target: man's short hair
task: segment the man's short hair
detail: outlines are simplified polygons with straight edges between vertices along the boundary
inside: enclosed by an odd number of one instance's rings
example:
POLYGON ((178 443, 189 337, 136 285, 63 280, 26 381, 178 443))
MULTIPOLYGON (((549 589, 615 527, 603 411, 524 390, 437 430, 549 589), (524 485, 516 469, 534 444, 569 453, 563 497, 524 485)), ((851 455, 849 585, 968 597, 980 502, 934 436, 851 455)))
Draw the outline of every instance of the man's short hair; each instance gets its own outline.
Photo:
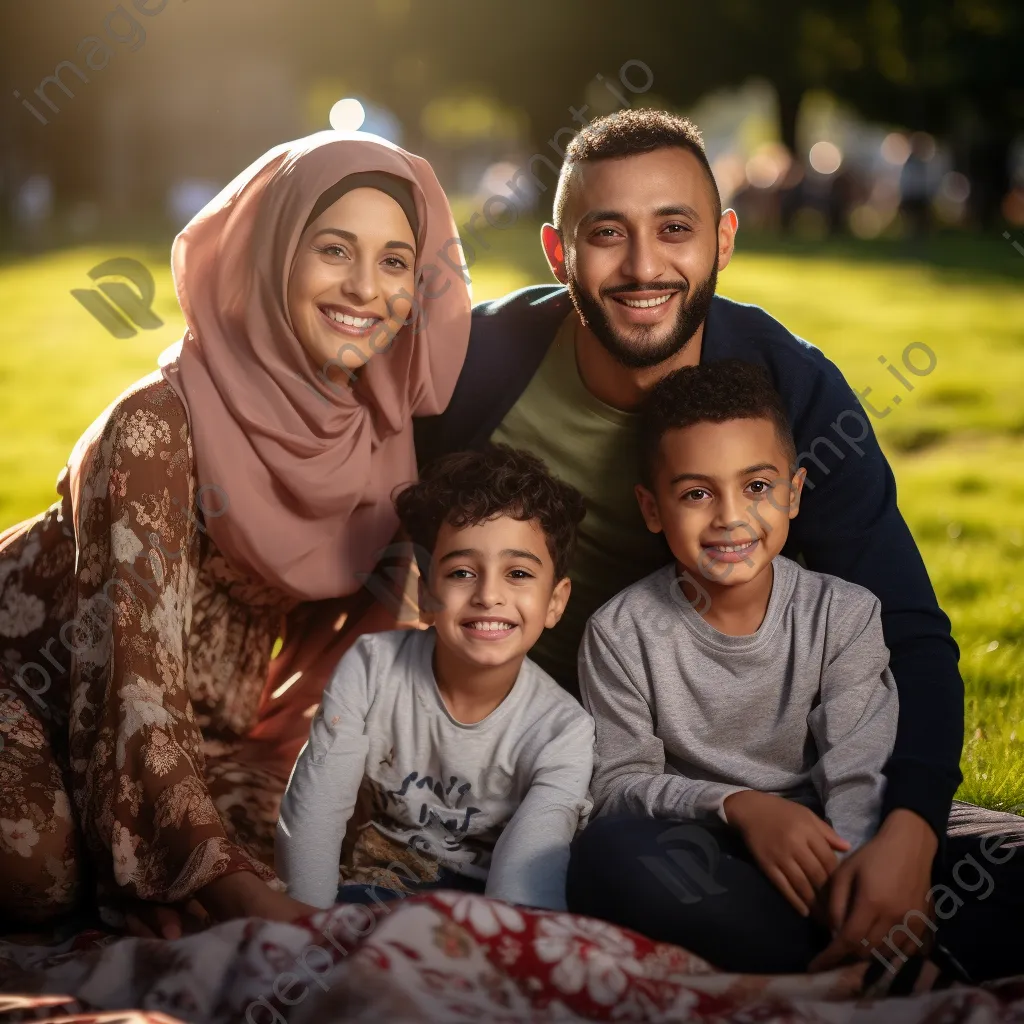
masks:
POLYGON ((796 447, 785 407, 766 370, 761 366, 736 359, 725 360, 683 368, 669 374, 654 387, 641 407, 640 426, 640 464, 642 482, 649 488, 653 486, 661 438, 670 430, 681 429, 703 422, 719 423, 737 419, 767 419, 773 424, 789 464, 788 471, 795 471, 796 447))
MULTIPOLYGON (((575 543, 578 525, 585 515, 584 499, 578 490, 552 475, 541 459, 527 452, 504 445, 488 445, 483 450, 452 453, 435 460, 425 468, 419 481, 398 493, 394 500, 401 523, 415 545, 432 555, 442 523, 458 528, 475 525, 499 516, 506 516, 522 521, 537 520, 545 536, 557 580, 566 577, 575 543)), ((421 565, 421 573, 430 567, 421 565)))
POLYGON ((661 110, 641 108, 622 110, 594 119, 582 128, 567 146, 554 198, 553 224, 560 229, 568 197, 569 182, 577 165, 600 160, 638 155, 669 147, 682 148, 693 154, 704 170, 712 196, 716 225, 721 216, 722 206, 719 190, 706 155, 700 130, 694 123, 685 117, 661 110))

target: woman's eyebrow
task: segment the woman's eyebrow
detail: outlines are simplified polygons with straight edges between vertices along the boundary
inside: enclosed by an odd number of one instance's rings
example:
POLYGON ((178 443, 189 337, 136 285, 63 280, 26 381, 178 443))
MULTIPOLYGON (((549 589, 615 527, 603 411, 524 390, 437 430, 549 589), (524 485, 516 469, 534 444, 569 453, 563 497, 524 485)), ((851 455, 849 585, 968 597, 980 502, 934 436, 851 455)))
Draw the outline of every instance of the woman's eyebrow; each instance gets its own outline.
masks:
MULTIPOLYGON (((358 244, 358 236, 354 233, 343 229, 332 227, 326 227, 321 229, 317 232, 315 237, 325 234, 331 234, 341 238, 354 244, 358 244)), ((406 242, 398 240, 390 240, 384 244, 384 248, 403 248, 415 254, 415 247, 406 242)))
POLYGON ((318 237, 324 234, 331 234, 353 243, 358 243, 358 236, 352 232, 338 228, 330 227, 326 227, 319 229, 314 237, 318 237))

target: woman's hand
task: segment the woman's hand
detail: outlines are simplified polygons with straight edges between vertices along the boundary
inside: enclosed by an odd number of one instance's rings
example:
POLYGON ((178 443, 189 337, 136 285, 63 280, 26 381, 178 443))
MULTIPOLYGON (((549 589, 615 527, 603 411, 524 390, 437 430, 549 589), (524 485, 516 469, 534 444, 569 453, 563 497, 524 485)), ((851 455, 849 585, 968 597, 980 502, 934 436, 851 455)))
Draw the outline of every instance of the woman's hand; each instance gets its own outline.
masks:
POLYGON ((193 899, 183 904, 171 905, 138 901, 127 910, 125 916, 125 927, 130 935, 142 938, 159 938, 172 940, 201 931, 212 923, 208 913, 197 900, 193 899))
POLYGON ((801 916, 807 916, 818 903, 818 897, 839 864, 835 851, 847 851, 851 846, 811 810, 790 800, 753 790, 744 790, 727 796, 723 806, 728 822, 739 830, 759 866, 801 916))
POLYGON ((250 871, 239 871, 222 877, 207 885, 196 894, 215 920, 222 921, 242 917, 256 917, 268 920, 289 922, 316 912, 321 909, 301 902, 273 889, 250 871))
POLYGON ((320 910, 272 889, 251 872, 243 871, 223 877, 200 890, 201 903, 197 898, 181 904, 171 905, 139 901, 127 912, 125 922, 127 931, 135 937, 174 940, 203 930, 215 922, 242 917, 255 917, 273 921, 291 922, 320 910))

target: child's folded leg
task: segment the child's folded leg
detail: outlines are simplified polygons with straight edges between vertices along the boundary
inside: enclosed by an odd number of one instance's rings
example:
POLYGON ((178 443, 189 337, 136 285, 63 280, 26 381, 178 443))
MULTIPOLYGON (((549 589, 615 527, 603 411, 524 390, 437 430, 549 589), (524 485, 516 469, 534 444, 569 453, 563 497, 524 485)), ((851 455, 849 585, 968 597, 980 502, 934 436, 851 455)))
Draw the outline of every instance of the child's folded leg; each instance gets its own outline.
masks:
POLYGON ((829 933, 811 918, 802 918, 756 865, 740 837, 727 826, 714 821, 700 822, 611 816, 594 820, 573 841, 566 890, 569 910, 610 921, 654 939, 679 945, 723 970, 741 973, 795 973, 804 971, 812 958, 829 943, 829 933))

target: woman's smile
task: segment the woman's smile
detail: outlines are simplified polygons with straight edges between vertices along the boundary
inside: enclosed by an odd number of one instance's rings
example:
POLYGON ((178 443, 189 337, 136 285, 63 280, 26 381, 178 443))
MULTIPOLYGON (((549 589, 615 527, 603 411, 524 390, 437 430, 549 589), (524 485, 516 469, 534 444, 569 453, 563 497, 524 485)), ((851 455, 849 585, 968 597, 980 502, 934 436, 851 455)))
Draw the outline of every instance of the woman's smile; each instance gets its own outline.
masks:
POLYGON ((374 314, 358 311, 351 307, 325 304, 319 304, 318 308, 330 329, 335 330, 342 334, 358 336, 368 336, 378 324, 383 323, 383 318, 374 314))

